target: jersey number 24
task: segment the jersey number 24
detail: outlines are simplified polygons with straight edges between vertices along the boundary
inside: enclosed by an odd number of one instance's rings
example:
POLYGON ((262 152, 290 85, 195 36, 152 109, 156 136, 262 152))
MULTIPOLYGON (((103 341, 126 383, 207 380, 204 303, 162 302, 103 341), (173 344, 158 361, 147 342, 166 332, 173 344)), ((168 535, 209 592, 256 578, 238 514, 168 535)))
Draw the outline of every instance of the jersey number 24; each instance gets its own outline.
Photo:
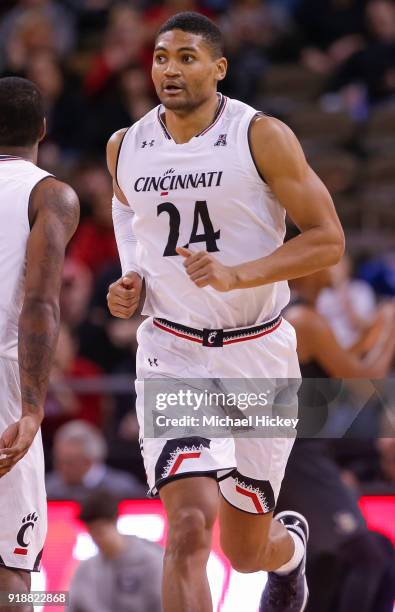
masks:
MULTIPOLYGON (((182 247, 188 248, 190 244, 204 242, 206 243, 206 252, 212 252, 219 251, 217 245, 217 241, 220 237, 220 230, 214 231, 213 225, 210 218, 206 201, 196 201, 195 204, 193 225, 189 242, 182 247), (197 233, 200 219, 204 230, 204 233, 197 233)), ((178 254, 175 249, 178 245, 179 233, 181 220, 180 213, 176 206, 170 202, 165 202, 158 205, 157 210, 157 215, 167 212, 169 216, 169 234, 167 243, 162 256, 177 256, 178 254)))

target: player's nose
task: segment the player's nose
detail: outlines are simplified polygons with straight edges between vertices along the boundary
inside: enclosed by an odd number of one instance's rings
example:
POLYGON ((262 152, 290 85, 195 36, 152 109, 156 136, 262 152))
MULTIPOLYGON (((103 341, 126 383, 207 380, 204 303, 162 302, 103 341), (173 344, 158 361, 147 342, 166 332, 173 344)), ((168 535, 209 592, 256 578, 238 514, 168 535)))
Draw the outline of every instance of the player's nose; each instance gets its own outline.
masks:
POLYGON ((167 77, 171 77, 178 76, 181 74, 180 68, 178 62, 169 60, 167 63, 163 74, 167 77))

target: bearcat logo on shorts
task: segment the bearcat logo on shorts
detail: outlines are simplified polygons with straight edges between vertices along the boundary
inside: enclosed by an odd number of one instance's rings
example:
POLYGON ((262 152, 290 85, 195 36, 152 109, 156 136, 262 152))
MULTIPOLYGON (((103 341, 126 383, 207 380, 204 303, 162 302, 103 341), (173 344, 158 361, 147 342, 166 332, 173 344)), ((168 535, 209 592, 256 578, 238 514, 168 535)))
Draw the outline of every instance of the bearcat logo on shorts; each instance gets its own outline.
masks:
POLYGON ((14 549, 14 554, 23 555, 27 555, 28 551, 28 546, 30 545, 30 541, 26 542, 26 532, 31 528, 33 530, 38 519, 37 513, 33 512, 24 517, 22 520, 22 524, 18 532, 17 537, 17 542, 19 546, 14 549))
POLYGON ((173 168, 171 172, 167 171, 161 176, 157 177, 153 176, 142 176, 135 180, 134 187, 135 192, 148 192, 152 191, 159 192, 163 192, 174 191, 180 189, 188 189, 195 188, 197 189, 209 187, 220 187, 223 174, 223 171, 198 172, 182 174, 176 174, 173 168))
POLYGON ((204 448, 210 448, 211 440, 199 437, 191 437, 185 438, 168 440, 162 450, 155 467, 155 480, 157 481, 175 475, 185 460, 192 459, 199 459, 204 448))
POLYGON ((234 482, 236 492, 246 497, 250 498, 255 508, 258 513, 268 513, 274 509, 275 501, 272 487, 269 481, 258 480, 246 477, 237 471, 232 475, 234 482))

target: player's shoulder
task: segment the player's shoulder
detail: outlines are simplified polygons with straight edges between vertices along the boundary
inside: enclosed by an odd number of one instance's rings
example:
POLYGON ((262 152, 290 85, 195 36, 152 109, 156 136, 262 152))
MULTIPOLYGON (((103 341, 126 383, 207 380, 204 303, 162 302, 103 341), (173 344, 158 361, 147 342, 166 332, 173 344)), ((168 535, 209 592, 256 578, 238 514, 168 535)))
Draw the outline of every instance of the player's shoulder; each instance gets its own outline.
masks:
POLYGON ((251 137, 259 139, 261 142, 265 142, 268 147, 273 146, 273 144, 288 144, 290 140, 295 140, 296 138, 292 130, 287 124, 280 120, 263 112, 258 111, 252 122, 251 131, 251 137))
POLYGON ((120 129, 113 133, 107 143, 107 163, 110 173, 114 175, 115 170, 120 150, 125 138, 135 134, 138 134, 153 125, 157 120, 158 106, 156 106, 145 114, 145 115, 131 125, 127 127, 120 129))
POLYGON ((29 204, 29 217, 32 225, 40 212, 41 215, 55 215, 64 226, 73 226, 77 224, 79 219, 79 200, 77 195, 73 188, 68 184, 59 180, 51 175, 47 175, 44 180, 39 181, 31 193, 29 204))

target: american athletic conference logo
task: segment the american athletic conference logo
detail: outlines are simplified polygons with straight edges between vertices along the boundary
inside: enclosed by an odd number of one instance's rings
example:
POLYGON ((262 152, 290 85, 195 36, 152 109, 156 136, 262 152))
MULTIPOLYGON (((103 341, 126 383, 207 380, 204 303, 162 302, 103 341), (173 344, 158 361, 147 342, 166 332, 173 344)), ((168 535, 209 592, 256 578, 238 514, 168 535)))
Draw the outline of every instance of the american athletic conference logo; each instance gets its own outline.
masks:
POLYGON ((22 520, 22 524, 18 532, 17 537, 17 542, 19 546, 14 549, 14 554, 21 555, 27 555, 30 541, 26 542, 27 533, 29 529, 33 530, 35 526, 38 519, 38 515, 34 512, 32 512, 25 516, 22 520))

